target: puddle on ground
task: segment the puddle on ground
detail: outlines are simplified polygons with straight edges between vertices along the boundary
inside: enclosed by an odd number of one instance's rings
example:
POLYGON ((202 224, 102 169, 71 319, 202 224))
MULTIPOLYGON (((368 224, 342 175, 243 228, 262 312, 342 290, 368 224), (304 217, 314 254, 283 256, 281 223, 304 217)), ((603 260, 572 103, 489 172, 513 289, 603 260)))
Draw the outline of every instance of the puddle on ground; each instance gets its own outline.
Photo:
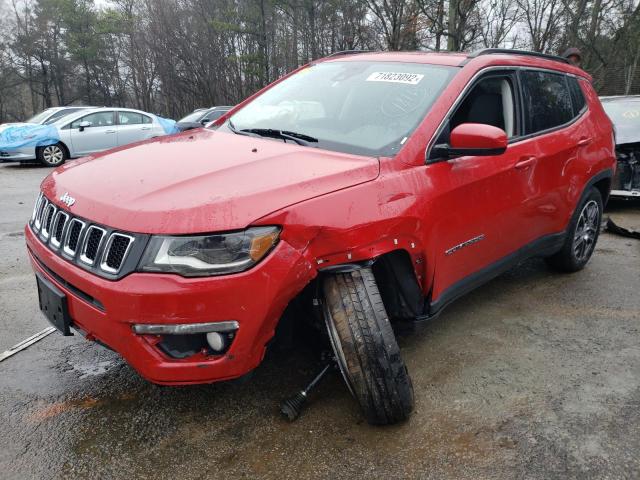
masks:
POLYGON ((85 364, 79 364, 73 365, 73 371, 80 374, 79 378, 81 379, 89 377, 101 375, 107 372, 110 368, 114 366, 117 362, 113 360, 108 360, 95 363, 85 364))

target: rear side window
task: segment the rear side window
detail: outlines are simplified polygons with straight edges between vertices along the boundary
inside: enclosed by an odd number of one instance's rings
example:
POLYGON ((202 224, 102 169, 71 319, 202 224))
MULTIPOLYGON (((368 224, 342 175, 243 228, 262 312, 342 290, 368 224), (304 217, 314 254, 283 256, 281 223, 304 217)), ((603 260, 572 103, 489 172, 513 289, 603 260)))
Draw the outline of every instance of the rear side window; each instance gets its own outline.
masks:
POLYGON ((586 107, 586 101, 578 80, 574 77, 568 77, 567 79, 573 105, 574 112, 574 116, 578 116, 586 107))
POLYGON ((574 117, 571 97, 565 75, 539 71, 523 71, 521 75, 521 80, 525 110, 525 134, 532 134, 559 126, 568 122, 574 117))
POLYGON ((123 111, 119 111, 118 116, 119 124, 124 126, 129 125, 143 124, 143 115, 135 112, 123 111))

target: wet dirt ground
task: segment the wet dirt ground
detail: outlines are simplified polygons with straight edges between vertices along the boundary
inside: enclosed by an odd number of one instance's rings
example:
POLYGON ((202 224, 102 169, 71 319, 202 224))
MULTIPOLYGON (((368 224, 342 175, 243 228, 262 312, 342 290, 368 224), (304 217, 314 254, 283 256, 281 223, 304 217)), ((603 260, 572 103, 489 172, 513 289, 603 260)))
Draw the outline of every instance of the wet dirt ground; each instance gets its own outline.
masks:
MULTIPOLYGON (((312 396, 312 404, 295 424, 286 422, 278 414, 278 402, 310 379, 318 366, 313 357, 301 349, 288 354, 270 354, 249 382, 177 388, 155 386, 144 381, 117 355, 77 336, 65 338, 55 333, 0 364, 0 479, 57 478, 277 478, 466 478, 471 479, 640 478, 640 242, 603 233, 591 263, 584 271, 571 275, 554 274, 541 260, 530 260, 450 306, 440 318, 399 341, 415 387, 416 411, 406 424, 383 428, 367 426, 337 374, 326 380, 312 396)), ((48 326, 38 309, 35 282, 26 258, 22 228, 31 211, 41 181, 49 169, 0 164, 0 352, 48 326)), ((640 204, 615 204, 608 212, 621 225, 640 230, 640 204)))

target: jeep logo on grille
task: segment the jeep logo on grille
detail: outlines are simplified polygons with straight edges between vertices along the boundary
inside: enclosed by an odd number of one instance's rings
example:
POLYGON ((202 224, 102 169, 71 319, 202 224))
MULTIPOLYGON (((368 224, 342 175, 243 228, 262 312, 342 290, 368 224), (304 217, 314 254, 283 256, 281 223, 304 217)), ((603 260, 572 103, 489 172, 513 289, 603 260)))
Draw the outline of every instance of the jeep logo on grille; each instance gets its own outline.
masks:
POLYGON ((60 201, 69 207, 71 207, 75 202, 75 198, 71 197, 68 192, 65 192, 59 199, 60 201))

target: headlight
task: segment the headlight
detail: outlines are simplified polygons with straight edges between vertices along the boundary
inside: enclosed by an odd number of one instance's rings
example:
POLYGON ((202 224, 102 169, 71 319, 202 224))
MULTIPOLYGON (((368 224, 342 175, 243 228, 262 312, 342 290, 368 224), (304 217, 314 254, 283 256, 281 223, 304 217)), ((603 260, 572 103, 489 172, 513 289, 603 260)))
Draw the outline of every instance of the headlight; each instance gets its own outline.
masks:
POLYGON ((147 246, 139 266, 139 270, 150 272, 167 272, 189 277, 219 275, 245 271, 260 261, 277 243, 280 231, 279 227, 255 227, 239 232, 227 233, 197 236, 153 236, 147 246))

